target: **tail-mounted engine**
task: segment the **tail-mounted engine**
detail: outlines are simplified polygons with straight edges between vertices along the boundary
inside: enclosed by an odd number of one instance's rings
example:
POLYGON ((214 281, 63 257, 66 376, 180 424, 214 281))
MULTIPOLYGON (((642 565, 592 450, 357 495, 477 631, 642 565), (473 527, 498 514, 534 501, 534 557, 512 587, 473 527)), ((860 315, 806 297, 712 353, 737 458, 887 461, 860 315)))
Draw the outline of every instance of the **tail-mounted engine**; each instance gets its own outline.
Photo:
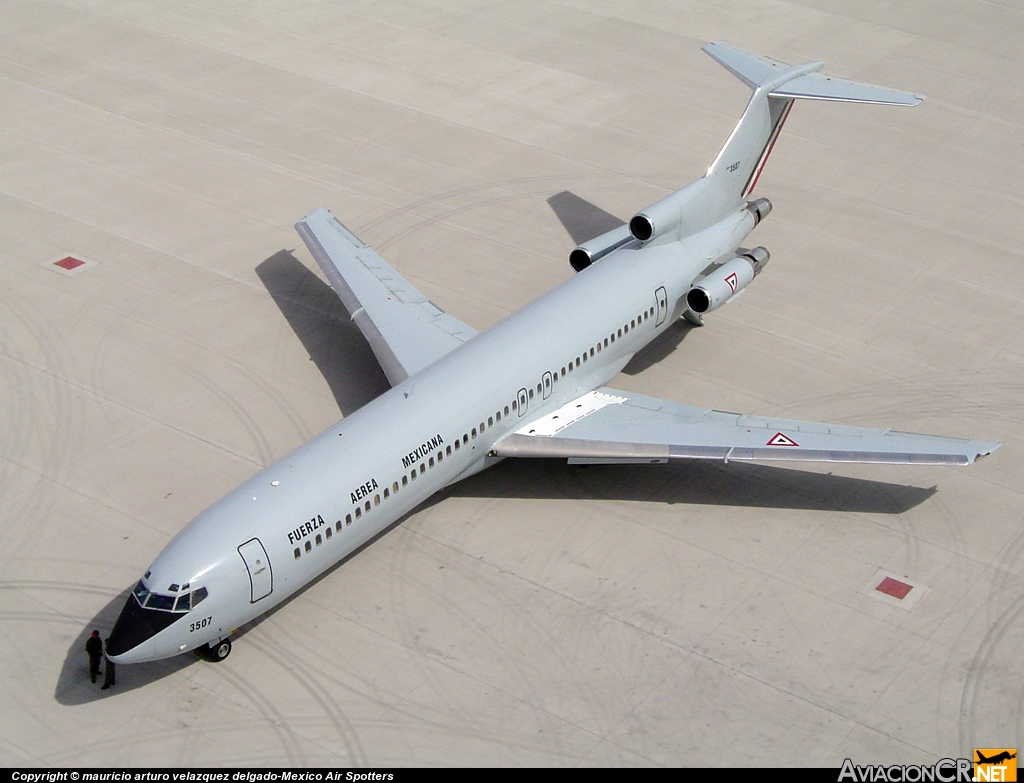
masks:
POLYGON ((628 226, 624 225, 577 246, 569 255, 570 264, 575 271, 580 272, 602 258, 634 241, 628 226))
POLYGON ((689 308, 694 314, 701 315, 716 310, 743 290, 762 270, 770 258, 770 252, 765 248, 759 246, 723 264, 697 283, 686 295, 686 301, 689 308))

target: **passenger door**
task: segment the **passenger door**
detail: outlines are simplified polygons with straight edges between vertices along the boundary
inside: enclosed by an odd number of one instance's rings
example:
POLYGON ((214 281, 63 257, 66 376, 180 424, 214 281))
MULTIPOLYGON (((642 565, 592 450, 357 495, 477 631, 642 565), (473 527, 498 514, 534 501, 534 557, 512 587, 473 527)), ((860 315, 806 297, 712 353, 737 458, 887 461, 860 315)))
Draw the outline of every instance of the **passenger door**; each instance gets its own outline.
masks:
POLYGON ((657 310, 657 315, 656 326, 659 326, 663 324, 667 316, 668 309, 667 304, 667 292, 665 287, 660 287, 655 291, 655 295, 657 310))
POLYGON ((251 603, 255 603, 271 594, 273 587, 273 579, 270 561, 262 544, 258 538, 254 538, 238 547, 238 551, 246 566, 251 584, 251 603))

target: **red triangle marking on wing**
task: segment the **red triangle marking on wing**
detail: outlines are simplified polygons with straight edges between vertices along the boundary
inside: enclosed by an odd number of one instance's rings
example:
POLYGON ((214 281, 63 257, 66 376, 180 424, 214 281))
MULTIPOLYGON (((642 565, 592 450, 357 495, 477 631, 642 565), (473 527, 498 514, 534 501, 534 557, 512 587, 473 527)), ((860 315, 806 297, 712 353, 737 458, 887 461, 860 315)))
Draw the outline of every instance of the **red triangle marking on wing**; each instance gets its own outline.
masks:
POLYGON ((767 443, 768 446, 798 446, 799 444, 781 432, 777 432, 767 443))

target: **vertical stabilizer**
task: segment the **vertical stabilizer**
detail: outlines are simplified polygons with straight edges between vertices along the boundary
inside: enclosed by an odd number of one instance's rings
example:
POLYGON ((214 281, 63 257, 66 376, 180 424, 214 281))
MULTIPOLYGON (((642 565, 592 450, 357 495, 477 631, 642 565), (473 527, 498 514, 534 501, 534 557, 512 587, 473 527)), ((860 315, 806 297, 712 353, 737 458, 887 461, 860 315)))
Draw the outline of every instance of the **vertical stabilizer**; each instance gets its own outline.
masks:
POLYGON ((913 94, 821 75, 822 61, 793 67, 773 59, 756 55, 721 43, 704 45, 703 50, 754 90, 742 117, 708 171, 708 176, 717 180, 715 189, 727 201, 737 204, 751 193, 796 98, 896 105, 916 105, 922 98, 913 94))
POLYGON ((914 94, 822 75, 822 61, 793 66, 720 43, 712 43, 703 47, 704 51, 752 89, 753 93, 742 116, 704 177, 636 213, 629 223, 629 231, 636 240, 643 242, 663 242, 674 241, 705 229, 741 208, 754 187, 796 98, 804 99, 914 106, 923 98, 914 94))

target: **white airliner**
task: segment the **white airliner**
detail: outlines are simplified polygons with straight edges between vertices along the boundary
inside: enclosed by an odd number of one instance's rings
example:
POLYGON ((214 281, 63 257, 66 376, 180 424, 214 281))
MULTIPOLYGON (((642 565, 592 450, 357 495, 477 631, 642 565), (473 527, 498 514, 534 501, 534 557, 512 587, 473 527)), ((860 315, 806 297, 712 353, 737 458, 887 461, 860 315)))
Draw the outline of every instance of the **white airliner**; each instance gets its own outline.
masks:
POLYGON ((749 105, 705 176, 636 214, 627 225, 580 245, 570 256, 578 275, 480 335, 433 304, 323 208, 299 221, 297 230, 373 350, 393 388, 248 481, 198 516, 168 544, 129 596, 111 634, 107 651, 116 663, 156 660, 194 649, 215 662, 230 654, 232 632, 280 603, 439 490, 506 458, 565 458, 574 463, 662 463, 672 460, 812 461, 967 465, 1001 445, 994 443, 723 413, 605 388, 637 352, 681 317, 695 323, 736 296, 765 268, 768 251, 739 247, 772 206, 766 199, 747 200, 795 98, 913 106, 922 100, 912 94, 820 75, 821 62, 794 67, 721 44, 710 44, 703 49, 753 90, 749 105))

